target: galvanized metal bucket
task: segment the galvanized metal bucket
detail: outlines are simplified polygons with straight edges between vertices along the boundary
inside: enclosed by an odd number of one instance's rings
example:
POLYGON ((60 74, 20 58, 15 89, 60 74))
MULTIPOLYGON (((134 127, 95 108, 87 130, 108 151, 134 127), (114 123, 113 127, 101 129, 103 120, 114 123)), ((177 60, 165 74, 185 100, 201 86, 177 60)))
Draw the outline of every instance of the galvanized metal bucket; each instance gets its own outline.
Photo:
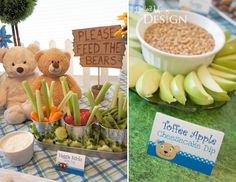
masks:
POLYGON ((116 142, 123 143, 123 142, 127 143, 127 129, 114 129, 108 128, 100 124, 101 128, 104 130, 107 135, 111 140, 116 142))
POLYGON ((61 121, 59 121, 62 119, 58 119, 60 120, 50 122, 40 122, 32 120, 34 125, 35 125, 36 128, 40 135, 46 135, 46 134, 54 132, 54 131, 56 127, 61 125, 61 121))

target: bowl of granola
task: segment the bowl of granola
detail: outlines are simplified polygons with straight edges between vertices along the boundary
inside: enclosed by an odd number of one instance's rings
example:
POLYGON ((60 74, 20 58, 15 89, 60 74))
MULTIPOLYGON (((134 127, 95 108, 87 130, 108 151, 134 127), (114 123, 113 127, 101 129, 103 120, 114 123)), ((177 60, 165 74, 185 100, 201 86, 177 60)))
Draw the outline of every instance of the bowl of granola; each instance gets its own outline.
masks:
POLYGON ((201 64, 205 64, 207 65, 211 63, 215 55, 223 46, 225 42, 225 36, 223 31, 216 23, 209 19, 196 13, 180 10, 163 10, 155 12, 142 15, 144 16, 138 21, 136 28, 136 34, 141 43, 142 53, 146 62, 159 68, 163 71, 167 71, 173 74, 185 74, 195 69, 201 64))

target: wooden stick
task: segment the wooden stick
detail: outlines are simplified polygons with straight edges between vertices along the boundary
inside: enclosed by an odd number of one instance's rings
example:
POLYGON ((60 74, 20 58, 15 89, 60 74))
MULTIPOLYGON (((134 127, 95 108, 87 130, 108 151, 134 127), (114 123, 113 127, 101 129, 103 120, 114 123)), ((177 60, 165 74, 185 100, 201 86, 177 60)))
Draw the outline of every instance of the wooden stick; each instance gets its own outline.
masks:
POLYGON ((14 46, 17 46, 16 41, 15 33, 14 26, 15 25, 11 24, 12 34, 13 38, 14 46))
POLYGON ((18 28, 18 24, 16 23, 15 25, 17 38, 17 42, 18 46, 21 46, 20 38, 18 28))
POLYGON ((100 86, 100 67, 98 67, 98 89, 100 86))

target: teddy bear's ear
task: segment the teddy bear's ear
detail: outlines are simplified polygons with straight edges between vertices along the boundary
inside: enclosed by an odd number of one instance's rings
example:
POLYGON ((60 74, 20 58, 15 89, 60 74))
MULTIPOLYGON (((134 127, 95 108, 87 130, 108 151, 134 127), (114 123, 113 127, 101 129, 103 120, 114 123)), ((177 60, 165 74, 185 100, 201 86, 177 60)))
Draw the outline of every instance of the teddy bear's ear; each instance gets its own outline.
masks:
POLYGON ((180 149, 180 147, 179 146, 175 146, 174 148, 177 153, 180 149))
POLYGON ((8 49, 6 48, 1 48, 0 51, 0 63, 4 62, 3 61, 3 59, 8 49))
POLYGON ((64 52, 65 55, 70 62, 71 56, 72 55, 68 52, 64 52))
POLYGON ((35 56, 35 60, 38 62, 40 58, 44 53, 43 51, 40 51, 36 53, 35 56))
POLYGON ((33 43, 35 44, 31 44, 26 48, 29 50, 34 54, 36 54, 39 50, 40 52, 40 48, 37 44, 33 43))

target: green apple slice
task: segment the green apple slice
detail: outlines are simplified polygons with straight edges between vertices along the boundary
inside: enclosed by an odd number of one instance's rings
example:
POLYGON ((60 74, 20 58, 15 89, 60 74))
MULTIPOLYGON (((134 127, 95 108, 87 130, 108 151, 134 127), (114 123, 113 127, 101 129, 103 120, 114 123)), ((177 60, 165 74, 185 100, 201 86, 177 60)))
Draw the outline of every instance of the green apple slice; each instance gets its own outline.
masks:
POLYGON ((231 60, 227 61, 223 60, 214 60, 213 63, 223 66, 227 67, 228 68, 235 69, 236 71, 236 60, 231 60))
POLYGON ((140 76, 136 83, 136 90, 139 95, 143 97, 151 97, 153 93, 154 93, 158 90, 161 77, 161 71, 159 69, 155 68, 145 71, 141 76, 140 76))
POLYGON ((186 101, 186 95, 184 89, 184 76, 180 74, 178 75, 176 75, 172 81, 171 84, 171 91, 173 95, 176 99, 179 102, 184 105, 185 105, 186 101))
POLYGON ((136 83, 138 79, 143 73, 149 69, 153 68, 155 67, 151 65, 146 63, 140 63, 142 64, 135 63, 137 64, 130 64, 129 67, 129 87, 135 87, 136 83))
POLYGON ((217 58, 229 55, 234 54, 236 53, 236 41, 232 41, 230 42, 226 42, 223 48, 216 54, 216 58, 217 58))
POLYGON ((176 100, 173 95, 170 88, 171 84, 172 79, 173 81, 173 76, 168 72, 164 72, 162 76, 161 75, 160 86, 160 92, 159 94, 161 99, 166 102, 170 104, 170 103, 175 102, 176 102, 176 100))
POLYGON ((215 61, 230 61, 234 60, 232 61, 236 60, 236 52, 235 54, 231 54, 226 56, 220 57, 215 59, 215 61))
POLYGON ((225 79, 217 76, 212 76, 214 80, 218 83, 220 87, 224 89, 225 91, 229 92, 235 90, 236 90, 236 82, 225 79))
POLYGON ((211 95, 215 101, 229 101, 230 99, 230 97, 226 94, 228 93, 218 93, 211 90, 207 88, 205 88, 207 93, 211 95))
POLYGON ((184 83, 184 88, 185 90, 188 94, 191 100, 195 103, 199 105, 208 105, 213 103, 214 101, 212 97, 207 93, 201 83, 201 82, 197 76, 196 72, 192 71, 194 72, 189 73, 185 78, 184 83))
POLYGON ((236 74, 236 70, 232 69, 231 69, 227 67, 212 63, 210 66, 215 69, 220 70, 218 71, 223 71, 229 73, 236 74))
POLYGON ((225 92, 216 82, 212 77, 209 72, 206 65, 202 65, 198 68, 197 73, 197 75, 204 87, 208 88, 206 89, 213 91, 211 92, 226 94, 226 90, 225 92))
POLYGON ((213 75, 221 77, 229 80, 236 81, 236 75, 234 74, 232 74, 221 71, 211 68, 208 67, 208 69, 211 75, 213 75))

